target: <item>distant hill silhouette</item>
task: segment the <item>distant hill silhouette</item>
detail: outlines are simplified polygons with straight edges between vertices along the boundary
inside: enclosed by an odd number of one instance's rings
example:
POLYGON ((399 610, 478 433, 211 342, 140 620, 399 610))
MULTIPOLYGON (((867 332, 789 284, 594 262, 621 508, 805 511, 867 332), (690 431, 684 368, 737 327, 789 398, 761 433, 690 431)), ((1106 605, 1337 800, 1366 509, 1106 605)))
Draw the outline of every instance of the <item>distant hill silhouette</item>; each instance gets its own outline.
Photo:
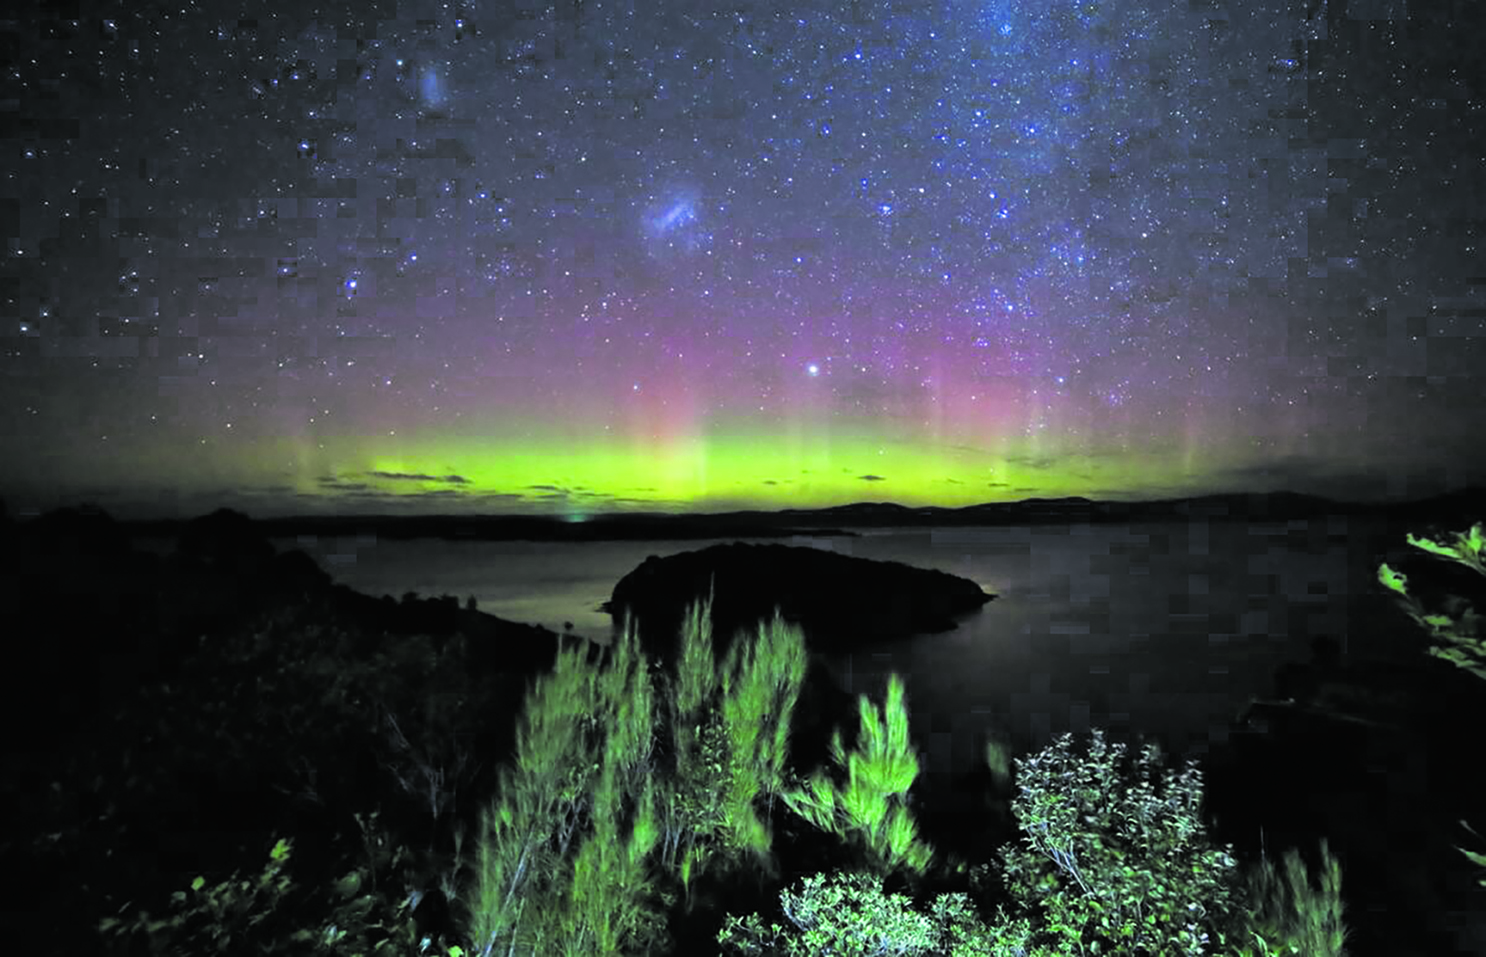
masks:
MULTIPOLYGON (((511 515, 313 515, 256 519, 253 526, 265 537, 374 535, 391 541, 418 538, 465 540, 585 541, 852 536, 851 528, 1010 526, 1081 523, 1186 522, 1191 520, 1250 522, 1301 520, 1328 516, 1385 519, 1391 522, 1465 521, 1486 520, 1486 488, 1474 487, 1418 500, 1395 502, 1351 502, 1292 492, 1230 493, 1141 501, 1098 501, 1078 496, 978 504, 964 507, 906 506, 894 503, 864 502, 811 510, 745 511, 704 514, 670 514, 647 512, 600 514, 578 522, 555 516, 511 515)), ((183 527, 211 517, 184 520, 142 520, 117 523, 132 535, 175 537, 183 527)), ((216 526, 230 534, 237 512, 224 509, 214 513, 216 526)))

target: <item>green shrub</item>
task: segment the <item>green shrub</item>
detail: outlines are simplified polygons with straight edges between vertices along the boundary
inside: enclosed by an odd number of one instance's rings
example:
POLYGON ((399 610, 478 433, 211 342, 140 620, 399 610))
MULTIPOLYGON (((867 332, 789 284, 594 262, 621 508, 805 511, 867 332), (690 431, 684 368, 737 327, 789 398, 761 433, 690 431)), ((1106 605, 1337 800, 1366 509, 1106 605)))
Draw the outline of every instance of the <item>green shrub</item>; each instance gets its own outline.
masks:
POLYGON ((1281 874, 1267 858, 1250 876, 1248 883, 1249 916, 1246 935, 1256 947, 1240 947, 1237 957, 1267 957, 1271 955, 1304 955, 1308 957, 1345 957, 1344 946, 1348 933, 1343 921, 1344 906, 1340 895, 1341 879, 1340 865, 1330 853, 1324 838, 1321 843, 1322 865, 1319 886, 1313 885, 1299 852, 1291 848, 1284 854, 1284 870, 1281 874))
MULTIPOLYGON (((284 872, 292 845, 285 839, 277 839, 269 857, 269 861, 256 881, 240 879, 238 874, 207 889, 204 876, 193 879, 189 891, 176 891, 171 899, 173 914, 157 920, 147 911, 138 911, 127 917, 107 917, 99 923, 100 934, 124 941, 142 934, 150 955, 225 953, 284 953, 282 942, 266 938, 260 928, 287 894, 292 884, 284 872)), ((121 914, 132 905, 125 904, 121 914)))
POLYGON ((965 894, 943 894, 936 898, 929 915, 915 911, 906 895, 884 893, 882 877, 858 872, 803 878, 799 891, 781 891, 781 908, 791 927, 772 923, 766 931, 758 914, 742 917, 730 916, 716 940, 731 952, 752 957, 816 957, 827 954, 837 957, 912 957, 943 953, 952 957, 1027 957, 1031 929, 1029 921, 1000 921, 996 929, 985 927, 965 894))
POLYGON ((581 650, 560 651, 555 672, 538 678, 527 696, 514 767, 501 770, 500 798, 485 812, 474 884, 467 906, 470 934, 479 955, 515 948, 544 954, 657 953, 669 939, 663 913, 676 901, 666 882, 676 880, 687 892, 703 867, 749 861, 772 872, 772 835, 756 803, 780 788, 790 720, 806 664, 802 637, 776 617, 773 629, 760 629, 759 642, 738 641, 719 670, 711 657, 710 602, 691 606, 675 686, 655 678, 628 625, 608 667, 590 666, 581 650), (666 726, 666 711, 674 735, 675 770, 661 767, 657 730, 666 726))
POLYGON ((705 603, 689 607, 674 681, 662 680, 661 698, 668 702, 670 736, 674 758, 674 773, 657 779, 661 813, 660 865, 669 873, 679 875, 690 908, 692 887, 701 872, 715 868, 725 876, 751 870, 755 876, 775 876, 770 824, 758 805, 767 797, 771 813, 773 800, 783 789, 791 723, 806 668, 804 641, 798 630, 786 627, 777 609, 772 625, 758 628, 755 641, 740 633, 720 667, 715 661, 711 633, 711 594, 705 603))
POLYGON ((467 925, 475 953, 486 955, 509 950, 547 955, 579 955, 656 950, 665 930, 646 862, 659 840, 650 757, 653 744, 653 698, 645 656, 638 651, 631 631, 617 645, 610 668, 598 669, 586 663, 586 648, 559 649, 555 671, 538 677, 527 696, 514 767, 502 769, 499 797, 484 812, 467 925))
POLYGON ((1012 757, 1010 748, 1005 742, 993 737, 986 742, 984 752, 986 763, 994 779, 999 786, 1012 780, 1013 776, 1011 761, 1012 757))
MULTIPOLYGON (((1408 615, 1421 625, 1437 643, 1429 649, 1429 654, 1447 661, 1486 680, 1486 632, 1482 628, 1483 617, 1458 596, 1447 596, 1445 614, 1429 614, 1417 600, 1407 593, 1407 577, 1382 563, 1378 570, 1379 582, 1399 595, 1398 603, 1408 615)), ((1410 534, 1405 537, 1410 545, 1440 557, 1460 563, 1486 576, 1486 565, 1481 557, 1486 541, 1481 523, 1477 523, 1466 533, 1456 533, 1453 546, 1410 534)))
POLYGON ((210 887, 202 875, 195 878, 187 890, 172 893, 170 915, 156 920, 147 910, 101 920, 98 932, 128 953, 138 953, 140 945, 153 957, 196 957, 203 954, 314 955, 318 957, 354 957, 371 954, 402 955, 446 953, 451 957, 461 957, 460 947, 438 948, 427 938, 419 939, 408 899, 394 903, 370 890, 375 874, 367 867, 356 868, 338 881, 331 893, 332 907, 329 917, 315 920, 313 929, 307 929, 293 912, 293 884, 287 873, 293 842, 277 838, 262 873, 253 881, 234 875, 210 887))
MULTIPOLYGON (((103 871, 105 937, 120 949, 143 948, 152 953, 195 953, 228 939, 235 953, 310 953, 302 940, 288 951, 291 936, 307 927, 337 928, 315 953, 352 953, 445 931, 436 906, 423 905, 415 934, 413 912, 436 886, 450 897, 459 867, 460 835, 450 812, 455 792, 474 778, 455 732, 464 730, 466 701, 480 701, 482 711, 500 703, 475 685, 450 647, 442 656, 427 635, 377 643, 359 629, 336 618, 324 603, 304 602, 280 607, 213 634, 181 667, 181 680, 145 686, 133 707, 119 709, 79 764, 97 769, 99 784, 118 782, 109 800, 121 809, 86 832, 99 854, 128 840, 124 828, 167 833, 173 823, 208 834, 230 822, 232 831, 262 836, 281 827, 283 818, 305 812, 314 821, 334 820, 296 843, 293 873, 306 890, 285 897, 274 890, 286 876, 287 843, 268 884, 232 879, 210 889, 204 876, 196 887, 179 890, 140 867, 141 878, 125 883, 130 871, 103 871), (180 798, 182 767, 207 768, 226 778, 232 803, 198 809, 180 798), (355 813, 374 804, 389 812, 403 841, 394 842, 378 823, 379 812, 355 813), (362 772, 367 753, 392 772, 386 779, 362 772), (454 861, 432 847, 453 829, 454 861), (405 824, 420 809, 432 826, 415 834, 405 824), (153 739, 158 759, 139 760, 143 742, 153 739), (339 891, 353 883, 366 889, 347 899, 339 891), (402 785, 397 793, 378 787, 389 780, 402 785), (141 906, 168 916, 141 918, 141 906), (171 814, 201 814, 182 823, 171 814), (361 829, 339 826, 354 816, 361 829), (391 738, 391 751, 377 747, 391 738)), ((231 840, 212 835, 189 847, 197 861, 232 854, 231 840)))
POLYGON ((882 875, 904 867, 915 874, 923 874, 932 860, 934 850, 918 838, 916 825, 906 805, 907 794, 919 772, 918 758, 908 739, 908 723, 902 679, 894 673, 889 676, 886 706, 886 722, 865 694, 859 698, 861 728, 856 749, 850 754, 845 753, 839 730, 832 736, 831 751, 836 766, 847 773, 845 785, 835 785, 823 771, 818 771, 801 787, 788 789, 782 796, 791 810, 819 828, 852 841, 866 855, 871 869, 882 875))
POLYGON ((1042 937, 1056 952, 1073 954, 1146 952, 1159 955, 1204 955, 1214 952, 1213 936, 1231 918, 1235 861, 1228 850, 1210 846, 1200 814, 1201 774, 1192 761, 1180 775, 1162 771, 1159 750, 1153 743, 1141 751, 1127 779, 1119 773, 1126 747, 1106 744, 1101 730, 1094 730, 1086 758, 1070 753, 1071 734, 1063 734, 1039 754, 1016 761, 1018 792, 1012 808, 1022 833, 1022 845, 1010 844, 1000 850, 1004 885, 1022 908, 1042 915, 1042 937))

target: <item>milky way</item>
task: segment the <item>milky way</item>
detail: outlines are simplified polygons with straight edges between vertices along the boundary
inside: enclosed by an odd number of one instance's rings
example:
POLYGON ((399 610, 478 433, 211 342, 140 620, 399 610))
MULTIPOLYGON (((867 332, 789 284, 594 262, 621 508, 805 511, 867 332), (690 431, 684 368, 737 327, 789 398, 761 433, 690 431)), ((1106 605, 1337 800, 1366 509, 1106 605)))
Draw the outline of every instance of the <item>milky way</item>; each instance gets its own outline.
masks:
POLYGON ((165 514, 230 504, 256 514, 387 510, 541 512, 809 507, 864 500, 949 505, 1064 494, 1118 499, 1280 488, 1351 498, 1411 497, 1486 480, 1479 430, 1486 276, 1481 249, 1486 123, 1477 4, 1384 2, 1117 2, 564 3, 554 7, 459 3, 345 5, 354 15, 297 3, 91 4, 60 17, 41 8, 5 24, 7 121, 3 492, 19 509, 85 498, 130 514, 165 514))

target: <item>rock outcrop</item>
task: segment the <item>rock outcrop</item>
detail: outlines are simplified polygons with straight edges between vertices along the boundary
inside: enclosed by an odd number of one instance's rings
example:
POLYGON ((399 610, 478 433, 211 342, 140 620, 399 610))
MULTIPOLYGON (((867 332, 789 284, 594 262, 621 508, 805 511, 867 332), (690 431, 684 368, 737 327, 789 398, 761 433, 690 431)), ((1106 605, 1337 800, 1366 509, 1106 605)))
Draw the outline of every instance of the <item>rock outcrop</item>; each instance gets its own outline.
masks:
POLYGON ((633 616, 644 649, 668 660, 674 651, 687 605, 712 593, 713 637, 719 658, 726 651, 739 628, 747 628, 751 635, 759 622, 772 620, 776 603, 785 621, 800 626, 812 651, 837 652, 920 633, 948 631, 957 627, 955 619, 977 611, 994 597, 971 581, 939 571, 917 568, 902 563, 861 559, 807 547, 734 542, 662 558, 653 555, 621 579, 602 609, 613 616, 616 635, 622 632, 626 611, 633 616))

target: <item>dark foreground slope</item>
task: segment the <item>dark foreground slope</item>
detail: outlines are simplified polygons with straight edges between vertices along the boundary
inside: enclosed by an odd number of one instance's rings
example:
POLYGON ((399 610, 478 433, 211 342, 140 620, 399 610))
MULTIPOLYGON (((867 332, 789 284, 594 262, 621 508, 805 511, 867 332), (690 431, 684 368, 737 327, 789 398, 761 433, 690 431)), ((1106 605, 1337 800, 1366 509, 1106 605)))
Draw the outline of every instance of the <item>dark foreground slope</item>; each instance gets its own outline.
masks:
POLYGON ((0 695, 8 734, 0 751, 7 809, 0 864, 24 885, 0 906, 5 938, 18 953, 102 953, 97 921, 108 915, 165 911, 169 896, 203 873, 215 883, 233 872, 257 875, 276 836, 294 839, 294 874, 302 913, 327 915, 342 901, 326 891, 348 872, 364 865, 390 903, 413 900, 420 928, 447 930, 451 916, 437 886, 455 867, 455 832, 473 832, 478 810, 496 790, 496 770, 511 754, 515 716, 531 679, 552 666, 561 637, 547 630, 459 608, 453 599, 397 601, 361 595, 335 584, 304 553, 276 553, 243 516, 220 512, 189 527, 168 559, 135 550, 106 514, 70 509, 8 532, 0 545, 7 642, 0 695))

